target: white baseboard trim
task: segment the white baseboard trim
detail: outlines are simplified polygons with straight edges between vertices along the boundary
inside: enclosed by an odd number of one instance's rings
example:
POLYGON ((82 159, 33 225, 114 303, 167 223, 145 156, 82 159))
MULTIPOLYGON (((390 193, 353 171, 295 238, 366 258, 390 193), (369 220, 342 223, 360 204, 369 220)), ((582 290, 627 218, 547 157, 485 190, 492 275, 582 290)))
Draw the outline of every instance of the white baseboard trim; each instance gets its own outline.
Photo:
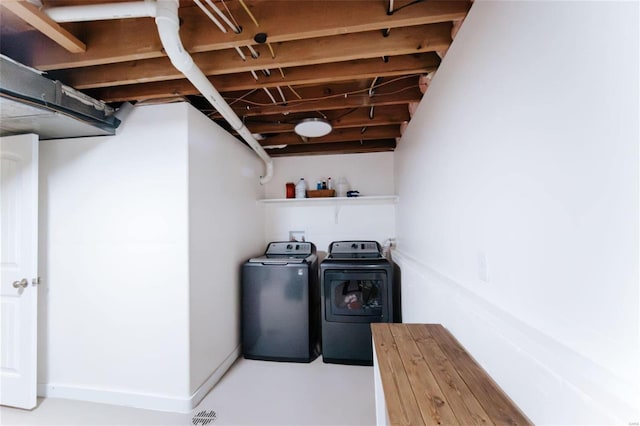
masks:
POLYGON ((191 409, 195 408, 215 385, 216 385, 241 354, 241 345, 238 345, 225 359, 222 363, 199 387, 193 394, 190 399, 191 403, 191 409))
MULTIPOLYGON (((456 280, 406 253, 394 249, 392 258, 400 266, 402 273, 402 296, 422 300, 419 312, 403 312, 403 318, 408 322, 439 322, 449 329, 476 359, 516 402, 535 423, 619 423, 626 424, 637 422, 640 417, 634 402, 640 399, 639 387, 631 381, 614 375, 610 371, 548 335, 530 326, 517 317, 472 292, 456 280)), ((419 305, 413 304, 412 311, 419 305)))
POLYGON ((167 412, 190 413, 222 377, 240 355, 240 346, 237 346, 222 363, 198 388, 190 397, 181 398, 162 395, 118 390, 93 388, 62 384, 39 383, 37 389, 38 397, 59 398, 116 405, 167 412))
POLYGON ((191 412, 191 398, 179 398, 156 394, 150 394, 107 389, 102 389, 60 384, 46 384, 38 383, 38 396, 48 398, 59 398, 115 405, 160 411, 170 412, 187 413, 191 412))

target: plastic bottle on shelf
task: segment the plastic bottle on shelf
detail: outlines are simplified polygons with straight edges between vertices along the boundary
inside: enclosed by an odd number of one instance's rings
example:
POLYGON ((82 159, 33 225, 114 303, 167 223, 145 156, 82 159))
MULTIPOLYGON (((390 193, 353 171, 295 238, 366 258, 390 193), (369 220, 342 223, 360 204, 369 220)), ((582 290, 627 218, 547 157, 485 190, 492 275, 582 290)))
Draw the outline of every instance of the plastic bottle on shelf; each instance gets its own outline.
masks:
POLYGON ((333 182, 331 178, 331 177, 328 177, 327 182, 327 189, 331 190, 335 188, 333 186, 333 182))
POLYGON ((304 178, 301 178, 296 185, 295 190, 295 198, 306 198, 306 192, 307 186, 305 181, 304 178))
POLYGON ((344 177, 340 177, 336 185, 336 190, 337 194, 335 194, 339 197, 346 197, 349 190, 349 185, 345 178, 344 177))

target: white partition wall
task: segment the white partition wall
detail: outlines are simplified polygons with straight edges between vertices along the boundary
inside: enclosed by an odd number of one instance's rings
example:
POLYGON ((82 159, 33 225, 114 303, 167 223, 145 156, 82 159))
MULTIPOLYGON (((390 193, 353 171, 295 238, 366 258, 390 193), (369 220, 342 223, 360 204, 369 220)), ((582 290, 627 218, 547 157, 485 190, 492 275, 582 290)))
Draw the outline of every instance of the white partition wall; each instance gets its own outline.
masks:
POLYGON ((240 270, 242 262, 264 250, 264 219, 260 206, 255 201, 263 197, 264 189, 259 183, 259 178, 264 172, 264 165, 255 153, 195 109, 189 108, 188 114, 189 124, 189 250, 190 314, 189 318, 190 366, 190 391, 200 397, 205 396, 206 392, 223 374, 240 353, 240 270))
POLYGON ((395 259, 401 264, 403 283, 403 319, 408 322, 443 322, 536 424, 627 424, 639 421, 640 345, 638 265, 638 228, 639 6, 638 2, 530 2, 476 1, 398 146, 395 167, 399 201, 397 213, 398 251, 395 259))
POLYGON ((237 356, 239 343, 237 309, 239 286, 237 271, 242 260, 261 248, 265 229, 256 205, 262 190, 257 180, 262 168, 252 153, 186 103, 135 108, 116 136, 48 141, 41 142, 40 167, 40 273, 43 279, 41 289, 39 359, 39 394, 173 411, 189 411, 237 356))

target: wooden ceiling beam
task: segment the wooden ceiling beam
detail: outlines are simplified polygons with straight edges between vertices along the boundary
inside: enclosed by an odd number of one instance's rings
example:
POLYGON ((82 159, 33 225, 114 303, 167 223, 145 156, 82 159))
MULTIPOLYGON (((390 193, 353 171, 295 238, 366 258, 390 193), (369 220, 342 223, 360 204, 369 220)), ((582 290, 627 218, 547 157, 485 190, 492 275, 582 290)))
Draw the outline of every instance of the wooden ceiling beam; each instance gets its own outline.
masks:
POLYGON ((353 141, 334 143, 312 144, 306 144, 292 145, 279 149, 268 149, 269 156, 275 157, 313 155, 322 155, 349 154, 375 152, 394 151, 396 147, 396 143, 395 139, 383 139, 385 140, 359 141, 353 141))
MULTIPOLYGON (((394 105, 374 107, 374 119, 369 119, 370 108, 357 108, 344 110, 328 111, 326 114, 334 129, 339 129, 353 127, 361 128, 367 126, 382 126, 392 124, 399 124, 410 120, 408 108, 403 104, 398 105, 394 105)), ((306 117, 299 115, 291 114, 285 117, 281 115, 255 117, 252 121, 251 117, 244 122, 253 133, 276 133, 293 132, 295 123, 306 117)))
MULTIPOLYGON (((292 67, 365 59, 439 51, 447 49, 451 42, 451 23, 445 23, 394 29, 388 37, 383 37, 380 32, 359 33, 272 44, 275 54, 274 59, 267 47, 262 45, 257 49, 261 55, 255 59, 249 58, 244 62, 234 50, 201 53, 193 55, 194 62, 208 76, 270 69, 272 74, 279 73, 278 68, 286 69, 292 67)), ((159 58, 53 72, 49 75, 77 89, 82 89, 177 79, 183 78, 182 74, 173 67, 168 58, 159 58)))
POLYGON ((72 34, 50 18, 34 5, 24 0, 13 0, 11 1, 3 1, 1 5, 16 15, 67 51, 73 54, 77 54, 86 51, 86 45, 72 34))
MULTIPOLYGON (((408 74, 416 74, 433 72, 437 69, 440 59, 438 55, 432 52, 419 54, 390 57, 387 63, 379 59, 369 59, 358 61, 348 61, 337 64, 324 64, 287 68, 283 70, 285 78, 279 72, 274 72, 268 77, 261 75, 257 82, 250 73, 232 74, 208 77, 210 81, 219 92, 250 90, 256 87, 265 88, 318 84, 352 80, 358 78, 364 78, 387 77, 408 74)), ((185 96, 198 94, 197 90, 187 79, 175 80, 93 89, 88 89, 87 93, 91 96, 107 102, 137 101, 166 98, 172 96, 185 96)))
MULTIPOLYGON (((311 1, 297 2, 293 8, 291 1, 273 2, 246 2, 261 25, 257 29, 237 2, 230 2, 229 7, 244 29, 239 35, 231 32, 222 34, 197 7, 181 7, 179 13, 182 21, 181 34, 185 48, 192 53, 226 49, 256 44, 253 39, 258 31, 267 34, 269 43, 274 43, 344 34, 351 32, 361 32, 445 22, 463 19, 466 15, 471 3, 467 1, 428 1, 417 3, 390 16, 386 14, 386 2, 365 0, 353 1, 311 1), (202 31, 208 27, 211 31, 202 31)), ((153 19, 137 19, 102 21, 66 25, 86 34, 86 43, 90 48, 82 55, 72 55, 38 38, 22 40, 23 49, 29 52, 24 59, 27 64, 42 70, 73 68, 162 57, 164 55, 153 19)))
POLYGON ((282 133, 278 135, 271 136, 258 142, 263 146, 292 145, 311 143, 332 143, 357 140, 367 140, 388 139, 400 137, 400 125, 388 125, 384 126, 358 128, 335 129, 326 136, 315 138, 311 138, 307 141, 303 140, 300 136, 294 133, 282 133))

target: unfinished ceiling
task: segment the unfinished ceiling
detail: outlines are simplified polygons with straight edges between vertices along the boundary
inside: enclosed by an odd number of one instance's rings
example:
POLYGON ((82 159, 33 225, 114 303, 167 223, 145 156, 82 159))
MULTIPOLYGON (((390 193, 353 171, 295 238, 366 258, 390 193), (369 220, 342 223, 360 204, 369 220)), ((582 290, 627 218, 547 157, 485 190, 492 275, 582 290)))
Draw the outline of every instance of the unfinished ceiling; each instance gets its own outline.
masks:
MULTIPOLYGON (((321 1, 265 0, 180 0, 181 40, 200 68, 272 156, 393 151, 402 128, 410 119, 410 112, 420 100, 471 5, 469 1, 403 0, 321 1), (305 118, 321 118, 330 122, 333 130, 324 137, 304 138, 294 132, 294 125, 305 118)), ((228 130, 228 125, 187 80, 172 65, 163 51, 153 18, 115 19, 88 22, 56 23, 46 15, 48 9, 69 5, 107 3, 103 1, 43 0, 40 8, 19 1, 3 0, 0 7, 2 53, 22 63, 46 72, 48 76, 116 107, 122 102, 159 103, 187 100, 228 130)))

